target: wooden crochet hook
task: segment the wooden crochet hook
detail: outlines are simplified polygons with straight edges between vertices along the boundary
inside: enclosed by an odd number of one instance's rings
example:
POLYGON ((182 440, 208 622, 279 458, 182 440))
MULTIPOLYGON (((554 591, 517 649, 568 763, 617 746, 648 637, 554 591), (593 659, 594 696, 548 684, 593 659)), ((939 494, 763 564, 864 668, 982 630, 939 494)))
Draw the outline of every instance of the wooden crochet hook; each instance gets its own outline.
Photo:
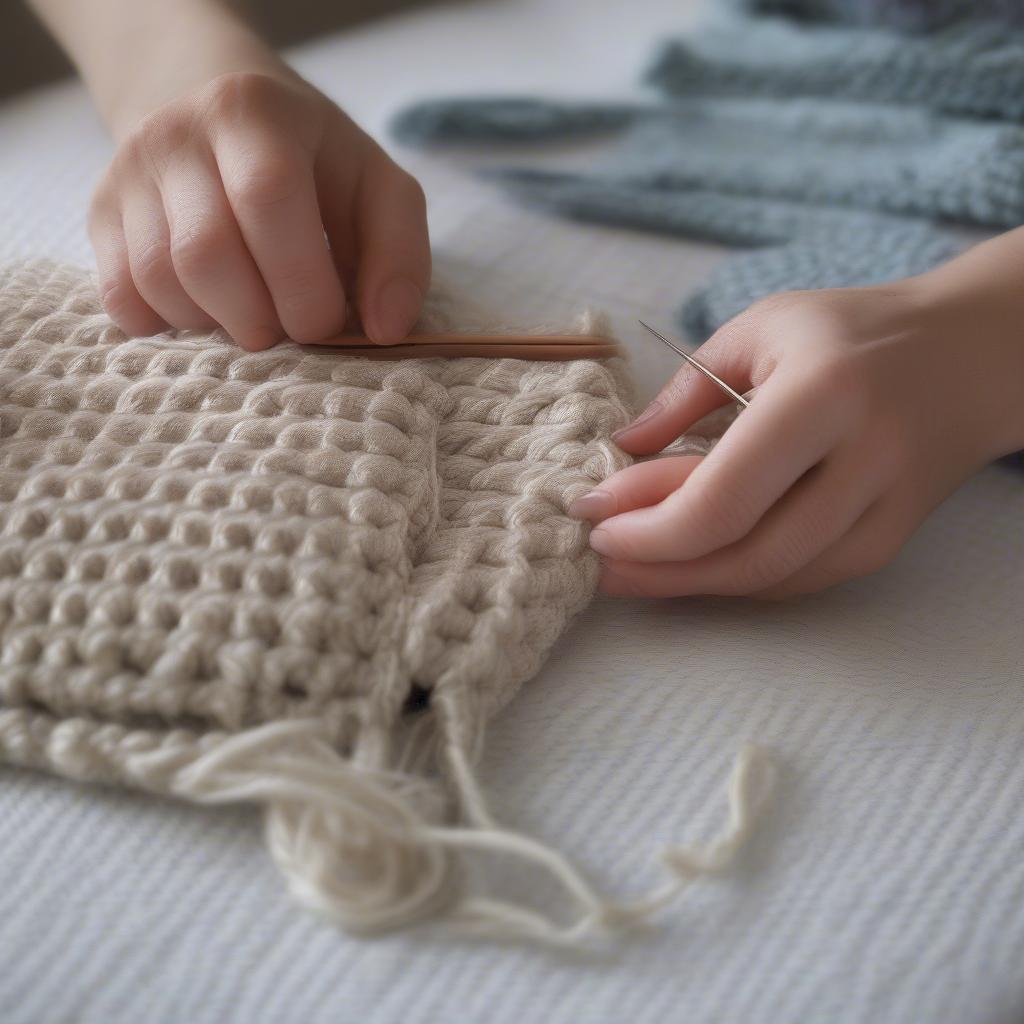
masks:
POLYGON ((535 360, 561 360, 610 358, 620 354, 617 344, 609 339, 583 335, 525 335, 503 334, 498 335, 445 333, 411 335, 407 341, 396 345, 378 345, 361 336, 343 336, 308 348, 323 349, 374 359, 392 359, 442 357, 448 358, 469 357, 508 358, 535 360))

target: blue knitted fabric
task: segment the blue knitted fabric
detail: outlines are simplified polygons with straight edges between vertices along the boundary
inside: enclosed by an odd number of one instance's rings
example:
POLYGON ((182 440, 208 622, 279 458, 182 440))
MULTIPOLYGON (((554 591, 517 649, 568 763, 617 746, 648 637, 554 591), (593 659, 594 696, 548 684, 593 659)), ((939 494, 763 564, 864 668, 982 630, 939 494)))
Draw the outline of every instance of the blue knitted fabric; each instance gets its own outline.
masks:
POLYGON ((1021 119, 1024 114, 1024 33, 995 21, 962 21, 942 30, 920 35, 905 35, 893 31, 828 24, 810 26, 775 17, 719 17, 690 37, 667 42, 647 74, 648 82, 674 96, 809 97, 911 105, 953 115, 1021 119))
POLYGON ((930 31, 966 17, 981 15, 989 19, 1019 24, 1024 22, 1024 7, 1019 0, 758 0, 753 5, 748 2, 745 6, 767 13, 773 13, 814 21, 834 21, 863 26, 885 26, 904 31, 930 31))
POLYGON ((1001 0, 975 3, 905 0, 887 5, 886 28, 860 28, 866 10, 882 0, 729 0, 716 6, 717 16, 690 37, 662 45, 645 77, 661 96, 647 103, 561 103, 521 97, 441 100, 422 103, 400 114, 393 127, 400 140, 417 145, 476 142, 499 144, 586 136, 607 137, 605 156, 551 168, 511 167, 486 172, 525 203, 575 218, 721 242, 753 249, 726 261, 680 314, 681 323, 698 342, 756 299, 774 291, 877 283, 922 272, 952 256, 961 246, 950 222, 1010 229, 1024 220, 1024 28, 1009 26, 1024 4, 1001 0), (966 7, 1005 19, 953 21, 966 7))
POLYGON ((955 256, 960 246, 955 239, 920 223, 851 216, 837 227, 837 235, 817 225, 814 232, 801 237, 799 243, 741 254, 725 262, 715 276, 713 284, 693 295, 683 307, 680 315, 681 325, 689 336, 695 339, 706 339, 721 325, 736 316, 750 305, 752 298, 800 287, 821 288, 880 284, 893 279, 892 268, 898 264, 901 277, 921 273, 955 256), (898 260, 877 262, 877 244, 879 236, 899 251, 898 260))

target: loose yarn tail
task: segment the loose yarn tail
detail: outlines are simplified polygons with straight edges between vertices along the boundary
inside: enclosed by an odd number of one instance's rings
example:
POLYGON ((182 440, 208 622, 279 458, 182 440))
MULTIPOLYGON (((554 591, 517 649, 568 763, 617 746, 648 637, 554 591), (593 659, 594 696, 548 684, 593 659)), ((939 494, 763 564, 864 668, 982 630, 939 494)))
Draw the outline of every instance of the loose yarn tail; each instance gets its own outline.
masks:
POLYGON ((759 820, 768 809, 775 787, 775 768, 764 749, 747 743, 736 757, 728 785, 729 821, 721 835, 705 847, 668 847, 659 857, 671 876, 662 886, 641 899, 620 903, 601 896, 566 857, 542 843, 494 824, 467 764, 458 776, 470 791, 468 805, 484 809, 480 827, 453 839, 465 849, 482 848, 520 857, 545 869, 575 901, 581 912, 575 921, 562 926, 548 916, 508 903, 478 898, 465 900, 452 914, 453 923, 463 932, 497 938, 527 938, 550 945, 575 948, 591 939, 646 923, 651 917, 672 902, 695 879, 725 872, 752 834, 759 820))
POLYGON ((723 872, 750 835, 769 798, 774 772, 764 752, 748 745, 738 755, 729 786, 730 821, 721 836, 705 848, 669 848, 660 856, 673 878, 645 899, 620 904, 604 898, 563 854, 536 840, 496 824, 462 748, 446 745, 446 774, 457 797, 464 825, 443 824, 444 802, 435 782, 400 772, 373 771, 350 764, 332 749, 315 722, 293 722, 268 725, 225 741, 175 776, 174 793, 205 804, 255 800, 265 805, 267 845, 297 900, 351 932, 366 935, 389 931, 446 911, 446 924, 458 934, 572 947, 647 920, 697 878, 723 872), (516 903, 469 895, 460 890, 459 856, 475 851, 519 859, 535 865, 556 881, 577 909, 575 919, 563 925, 555 917, 516 903))
POLYGON ((602 896, 567 857, 541 842, 501 826, 493 819, 471 767, 470 754, 426 718, 414 726, 395 770, 381 770, 346 759, 331 744, 320 722, 311 719, 275 722, 237 734, 196 737, 180 731, 157 740, 150 734, 114 726, 89 728, 79 722, 36 728, 32 744, 24 744, 25 731, 0 717, 0 745, 10 760, 37 767, 56 766, 65 774, 97 781, 122 782, 204 804, 251 802, 264 806, 267 847, 297 901, 355 934, 370 935, 391 931, 443 913, 448 926, 458 934, 576 948, 647 921, 695 879, 725 871, 768 806, 775 772, 764 751, 749 745, 738 754, 729 785, 729 821, 721 836, 706 847, 670 848, 660 855, 671 879, 644 898, 620 903, 602 896), (575 909, 567 924, 550 914, 517 903, 466 893, 461 858, 473 852, 512 858, 534 865, 559 884, 575 909), (440 766, 441 779, 421 773, 429 758, 440 766), (446 820, 453 795, 462 821, 452 825, 446 820), (7 732, 21 736, 21 748, 3 742, 7 732))
MULTIPOLYGON (((430 821, 443 818, 445 801, 436 784, 426 777, 359 767, 342 757, 329 743, 319 723, 308 720, 271 723, 227 739, 174 775, 169 787, 171 794, 203 804, 254 802, 264 805, 266 840, 270 854, 286 878, 291 893, 301 904, 356 934, 371 935, 407 926, 438 911, 455 896, 456 861, 444 844, 429 841, 430 821)), ((158 767, 164 752, 154 752, 134 767, 147 771, 158 767)))

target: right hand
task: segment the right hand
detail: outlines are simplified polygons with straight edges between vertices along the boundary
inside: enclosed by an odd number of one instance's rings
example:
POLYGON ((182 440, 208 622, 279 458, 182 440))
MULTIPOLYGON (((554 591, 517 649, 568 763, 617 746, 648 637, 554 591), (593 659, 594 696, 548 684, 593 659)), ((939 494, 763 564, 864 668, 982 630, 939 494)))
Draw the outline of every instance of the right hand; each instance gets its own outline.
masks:
MULTIPOLYGON (((757 387, 751 403, 706 457, 674 456, 635 464, 619 471, 569 509, 572 514, 597 522, 590 544, 604 558, 603 590, 612 593, 660 597, 711 594, 776 599, 815 591, 880 570, 892 560, 922 521, 972 473, 1018 444, 1024 357, 1017 316, 999 326, 997 310, 1017 308, 1012 294, 1000 299, 988 283, 978 292, 968 266, 881 286, 783 293, 761 301, 719 330, 699 351, 707 365, 739 392, 757 387)), ((641 457, 659 452, 723 401, 719 389, 686 363, 646 412, 614 438, 625 451, 641 457)))
POLYGON ((287 337, 306 344, 331 339, 357 316, 369 338, 378 343, 400 342, 414 325, 430 280, 430 256, 424 196, 419 184, 331 101, 285 68, 280 75, 233 72, 148 114, 124 140, 93 198, 88 227, 97 258, 100 291, 105 309, 129 336, 147 336, 171 328, 206 330, 219 325, 245 350, 262 350, 287 337))

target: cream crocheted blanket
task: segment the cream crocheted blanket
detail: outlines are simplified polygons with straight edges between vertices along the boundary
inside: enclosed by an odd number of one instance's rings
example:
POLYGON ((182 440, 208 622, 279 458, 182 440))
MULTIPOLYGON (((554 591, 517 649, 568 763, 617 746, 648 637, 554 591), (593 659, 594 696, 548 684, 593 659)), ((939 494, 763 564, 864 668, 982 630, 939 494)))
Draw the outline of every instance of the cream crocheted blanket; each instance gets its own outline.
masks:
MULTIPOLYGON (((0 269, 0 759, 82 780, 117 783, 203 802, 254 801, 266 807, 268 847, 300 900, 355 930, 379 930, 411 922, 443 907, 462 929, 566 942, 642 915, 654 904, 612 905, 597 895, 559 854, 496 825, 472 777, 486 722, 539 667, 551 645, 594 592, 598 568, 582 526, 565 515, 568 503, 625 463, 608 436, 627 420, 625 375, 619 361, 554 363, 475 359, 375 362, 288 344, 251 355, 217 334, 128 339, 104 316, 84 272, 37 263, 0 269), (466 892, 460 862, 474 848, 529 858, 559 877, 582 909, 570 923, 466 892)), ((739 793, 733 830, 711 851, 676 858, 682 877, 722 864, 749 828, 750 802, 739 793)), ((424 328, 494 330, 496 325, 440 293, 432 296, 424 328)), ((742 790, 752 769, 747 757, 737 778, 742 790)))

